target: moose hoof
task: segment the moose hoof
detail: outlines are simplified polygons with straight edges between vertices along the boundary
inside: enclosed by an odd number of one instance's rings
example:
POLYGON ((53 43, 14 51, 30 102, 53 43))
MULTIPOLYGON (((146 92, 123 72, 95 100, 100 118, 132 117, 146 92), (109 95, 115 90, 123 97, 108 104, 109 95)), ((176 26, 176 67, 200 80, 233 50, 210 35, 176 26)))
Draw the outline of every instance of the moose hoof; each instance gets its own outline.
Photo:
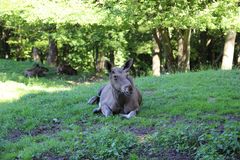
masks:
POLYGON ((129 119, 129 118, 128 114, 120 114, 120 117, 124 118, 129 119))
POLYGON ((94 115, 95 114, 100 112, 100 109, 99 108, 95 108, 93 111, 94 115))
POLYGON ((128 114, 120 114, 121 117, 129 119, 137 114, 136 113, 135 111, 132 111, 128 114))

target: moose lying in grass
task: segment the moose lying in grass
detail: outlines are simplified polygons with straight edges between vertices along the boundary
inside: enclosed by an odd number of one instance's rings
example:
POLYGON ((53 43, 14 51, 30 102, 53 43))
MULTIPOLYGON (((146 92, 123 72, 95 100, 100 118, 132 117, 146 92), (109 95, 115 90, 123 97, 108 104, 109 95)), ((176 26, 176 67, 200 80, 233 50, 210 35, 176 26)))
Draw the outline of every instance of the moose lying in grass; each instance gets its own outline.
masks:
POLYGON ((128 72, 131 67, 133 63, 133 59, 130 59, 120 68, 115 67, 108 61, 105 62, 105 67, 109 73, 110 83, 102 87, 99 91, 97 96, 93 96, 93 97, 89 99, 88 104, 92 104, 96 103, 100 106, 93 110, 94 113, 97 113, 102 112, 103 115, 107 117, 113 114, 119 114, 123 117, 128 119, 136 115, 140 108, 140 105, 142 101, 142 97, 138 89, 134 86, 132 78, 128 75, 128 72))
POLYGON ((40 77, 45 76, 45 75, 49 70, 47 68, 43 67, 38 64, 34 64, 34 67, 30 69, 25 70, 24 72, 24 76, 29 77, 40 77))
POLYGON ((60 64, 57 68, 57 73, 60 74, 75 75, 77 75, 77 70, 76 70, 71 66, 68 64, 60 64))

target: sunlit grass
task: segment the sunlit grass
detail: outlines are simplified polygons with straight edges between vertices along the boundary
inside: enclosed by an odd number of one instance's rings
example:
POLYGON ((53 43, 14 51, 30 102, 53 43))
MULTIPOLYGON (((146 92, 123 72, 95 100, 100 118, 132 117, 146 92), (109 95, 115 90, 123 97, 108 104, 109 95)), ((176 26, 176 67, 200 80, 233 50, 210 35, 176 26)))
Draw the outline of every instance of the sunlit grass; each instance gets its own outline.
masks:
POLYGON ((66 91, 71 89, 71 87, 66 87, 68 86, 62 87, 50 87, 42 86, 37 84, 33 85, 27 85, 23 83, 20 83, 12 81, 6 81, 4 82, 0 82, 0 103, 2 102, 6 102, 20 99, 23 96, 30 93, 48 92, 48 93, 60 91, 66 91))

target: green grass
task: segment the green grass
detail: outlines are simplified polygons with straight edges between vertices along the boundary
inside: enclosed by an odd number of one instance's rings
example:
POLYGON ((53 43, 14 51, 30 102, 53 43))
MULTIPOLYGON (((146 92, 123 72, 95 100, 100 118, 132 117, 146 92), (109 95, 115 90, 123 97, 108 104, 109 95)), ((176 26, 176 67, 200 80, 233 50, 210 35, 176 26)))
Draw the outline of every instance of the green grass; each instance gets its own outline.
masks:
POLYGON ((240 159, 240 70, 226 71, 212 70, 190 73, 182 73, 157 77, 144 77, 135 79, 135 83, 143 95, 143 103, 141 110, 137 116, 129 120, 123 119, 117 115, 106 118, 101 115, 92 115, 93 106, 87 105, 87 99, 96 94, 98 88, 107 82, 89 83, 72 83, 82 79, 81 75, 72 77, 55 75, 54 69, 50 69, 50 74, 42 78, 25 78, 22 74, 24 69, 31 67, 32 62, 18 62, 0 59, 0 159, 55 159, 59 158, 78 159, 185 159, 240 159))

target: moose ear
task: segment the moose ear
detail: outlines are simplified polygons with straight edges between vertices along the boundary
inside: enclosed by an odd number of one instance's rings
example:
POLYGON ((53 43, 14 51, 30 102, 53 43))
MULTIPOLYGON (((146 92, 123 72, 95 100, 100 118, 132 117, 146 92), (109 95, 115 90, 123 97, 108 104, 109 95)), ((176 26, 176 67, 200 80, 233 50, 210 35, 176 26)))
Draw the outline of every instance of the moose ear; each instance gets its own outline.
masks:
POLYGON ((105 67, 109 73, 110 73, 113 66, 114 65, 110 64, 112 63, 106 60, 105 63, 105 67))
POLYGON ((133 59, 129 59, 122 67, 123 70, 127 72, 128 72, 131 67, 133 64, 133 59))

